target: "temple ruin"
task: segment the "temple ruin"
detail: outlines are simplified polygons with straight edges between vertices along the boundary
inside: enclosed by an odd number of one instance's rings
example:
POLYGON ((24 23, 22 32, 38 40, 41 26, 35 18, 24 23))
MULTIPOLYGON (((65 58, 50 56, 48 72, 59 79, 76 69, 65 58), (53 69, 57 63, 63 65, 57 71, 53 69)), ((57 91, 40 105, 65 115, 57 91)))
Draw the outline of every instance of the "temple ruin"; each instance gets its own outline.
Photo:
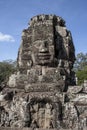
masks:
POLYGON ((79 86, 76 85, 76 81, 75 72, 73 71, 73 67, 75 60, 75 50, 71 33, 66 27, 65 22, 61 17, 54 15, 38 15, 30 19, 28 28, 23 30, 21 40, 21 44, 18 53, 17 61, 18 71, 12 74, 9 78, 7 85, 0 93, 0 128, 17 128, 17 130, 21 128, 28 128, 32 130, 35 129, 45 130, 47 129, 68 130, 72 129, 75 130, 84 130, 87 126, 87 85, 79 86))

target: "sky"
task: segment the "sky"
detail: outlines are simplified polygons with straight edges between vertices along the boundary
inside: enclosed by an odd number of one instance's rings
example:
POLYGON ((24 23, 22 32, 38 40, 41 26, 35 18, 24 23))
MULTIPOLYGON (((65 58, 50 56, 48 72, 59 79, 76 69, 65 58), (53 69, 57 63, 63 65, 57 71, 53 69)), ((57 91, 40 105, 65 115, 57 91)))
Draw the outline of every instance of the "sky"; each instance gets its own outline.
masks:
POLYGON ((21 42, 21 36, 22 30, 28 28, 29 25, 28 24, 31 18, 39 14, 54 14, 61 17, 66 21, 66 25, 67 29, 71 31, 75 48, 75 53, 77 54, 81 52, 86 53, 87 53, 87 30, 87 0, 0 0, 0 41, 0 61, 12 59, 12 60, 16 60, 18 52, 19 47, 21 42))

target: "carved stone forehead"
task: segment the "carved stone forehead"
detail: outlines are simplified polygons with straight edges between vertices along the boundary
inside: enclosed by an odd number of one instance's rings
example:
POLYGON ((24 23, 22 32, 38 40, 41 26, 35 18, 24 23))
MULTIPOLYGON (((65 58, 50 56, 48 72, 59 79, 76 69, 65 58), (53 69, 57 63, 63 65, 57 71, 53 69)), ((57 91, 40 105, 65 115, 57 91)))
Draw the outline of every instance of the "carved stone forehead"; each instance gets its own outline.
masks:
POLYGON ((65 24, 65 22, 61 17, 54 15, 45 15, 44 14, 35 16, 33 18, 32 17, 29 23, 30 26, 35 26, 36 24, 40 24, 42 21, 44 25, 44 23, 47 24, 45 23, 50 24, 51 24, 52 26, 53 22, 57 21, 56 22, 55 24, 61 24, 61 23, 65 24))
POLYGON ((31 19, 29 25, 30 23, 30 27, 32 27, 32 45, 33 43, 34 42, 38 40, 43 40, 41 41, 45 40, 49 40, 49 38, 51 42, 52 41, 54 40, 54 34, 55 36, 54 31, 56 29, 54 29, 56 25, 65 24, 64 20, 60 17, 59 16, 51 15, 40 15, 36 16, 32 18, 31 19))

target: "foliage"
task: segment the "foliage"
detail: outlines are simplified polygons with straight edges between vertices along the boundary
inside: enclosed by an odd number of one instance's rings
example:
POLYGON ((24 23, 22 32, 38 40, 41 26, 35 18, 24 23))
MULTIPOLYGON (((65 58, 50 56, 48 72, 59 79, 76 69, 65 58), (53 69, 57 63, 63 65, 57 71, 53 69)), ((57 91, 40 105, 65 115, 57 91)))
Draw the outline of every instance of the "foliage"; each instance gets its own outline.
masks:
POLYGON ((76 60, 74 66, 74 70, 76 71, 84 69, 85 66, 87 66, 87 53, 85 54, 84 55, 81 51, 81 53, 78 53, 76 57, 76 60))
POLYGON ((84 69, 80 70, 79 69, 76 73, 77 78, 78 76, 78 84, 81 84, 85 81, 83 80, 87 80, 87 66, 85 66, 84 69))
POLYGON ((74 69, 76 73, 76 75, 78 79, 78 83, 79 85, 83 83, 85 79, 86 81, 87 79, 87 52, 86 54, 80 53, 78 55, 77 53, 76 60, 76 61, 74 65, 74 69))
POLYGON ((9 76, 16 71, 17 67, 16 69, 16 61, 9 60, 5 60, 7 61, 0 62, 0 84, 2 84, 2 83, 7 81, 9 76))

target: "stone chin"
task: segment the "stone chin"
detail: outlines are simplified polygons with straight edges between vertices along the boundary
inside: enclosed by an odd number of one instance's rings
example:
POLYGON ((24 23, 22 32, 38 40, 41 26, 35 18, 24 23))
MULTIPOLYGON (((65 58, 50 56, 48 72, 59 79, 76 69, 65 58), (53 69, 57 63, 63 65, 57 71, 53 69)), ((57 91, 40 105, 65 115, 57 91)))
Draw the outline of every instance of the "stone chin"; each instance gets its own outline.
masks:
POLYGON ((41 55, 39 53, 37 63, 38 65, 47 66, 45 65, 49 66, 53 63, 54 59, 53 61, 54 57, 49 54, 41 55))
POLYGON ((38 64, 41 65, 48 65, 50 62, 50 58, 51 58, 50 54, 38 54, 38 64))
POLYGON ((44 66, 52 64, 49 62, 51 61, 44 60, 40 60, 38 63, 38 65, 44 66))

